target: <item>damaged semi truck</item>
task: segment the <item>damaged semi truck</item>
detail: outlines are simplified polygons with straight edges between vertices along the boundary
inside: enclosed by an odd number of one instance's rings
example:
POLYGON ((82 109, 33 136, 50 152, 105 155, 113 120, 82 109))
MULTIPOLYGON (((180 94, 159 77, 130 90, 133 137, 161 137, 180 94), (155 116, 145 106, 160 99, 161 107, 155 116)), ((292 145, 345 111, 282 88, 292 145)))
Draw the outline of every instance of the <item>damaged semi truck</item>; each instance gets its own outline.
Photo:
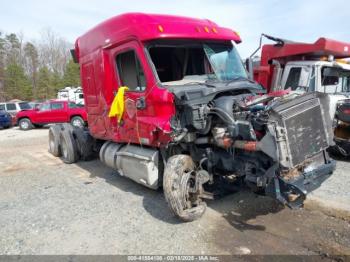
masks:
POLYGON ((219 26, 212 21, 175 16, 129 13, 112 18, 100 24, 77 39, 73 55, 80 65, 81 79, 88 116, 88 129, 73 128, 68 125, 52 126, 49 131, 49 151, 67 163, 90 158, 93 152, 98 152, 102 162, 116 170, 122 175, 152 189, 163 187, 165 197, 172 211, 183 221, 192 221, 202 216, 206 208, 205 199, 212 199, 228 188, 236 189, 246 184, 255 191, 264 193, 291 207, 301 206, 307 193, 315 189, 332 174, 336 163, 328 157, 326 150, 333 141, 332 131, 327 124, 330 119, 327 107, 327 95, 315 93, 306 94, 291 100, 284 97, 275 98, 264 104, 254 103, 255 96, 266 92, 260 85, 250 80, 235 47, 242 40, 236 32, 219 26), (111 110, 115 105, 118 109, 117 117, 111 116, 111 110))

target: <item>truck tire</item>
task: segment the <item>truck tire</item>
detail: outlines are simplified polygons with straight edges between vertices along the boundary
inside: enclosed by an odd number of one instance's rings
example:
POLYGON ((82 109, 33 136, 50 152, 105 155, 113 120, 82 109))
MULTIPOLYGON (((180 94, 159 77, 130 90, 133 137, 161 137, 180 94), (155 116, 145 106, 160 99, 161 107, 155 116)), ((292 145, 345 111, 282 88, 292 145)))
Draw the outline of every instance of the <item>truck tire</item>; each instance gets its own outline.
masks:
POLYGON ((176 155, 169 158, 166 165, 164 172, 163 183, 163 189, 166 200, 169 204, 170 208, 177 217, 186 222, 193 221, 201 217, 204 213, 206 209, 206 203, 201 200, 197 195, 189 192, 189 188, 191 184, 191 174, 195 167, 191 157, 187 155, 176 155))
POLYGON ((53 155, 57 157, 61 156, 60 144, 60 140, 61 126, 59 125, 54 125, 50 127, 49 132, 49 152, 53 155))
POLYGON ((80 128, 74 127, 73 132, 77 145, 77 147, 80 157, 80 159, 86 161, 90 160, 94 158, 93 143, 93 139, 89 133, 90 132, 88 132, 82 128, 80 128))
POLYGON ((31 122, 29 118, 23 118, 19 120, 18 124, 20 129, 24 131, 27 131, 33 128, 33 124, 31 122))
POLYGON ((79 158, 78 156, 78 152, 76 142, 73 136, 72 131, 68 128, 64 128, 64 125, 60 132, 60 140, 61 158, 64 163, 71 164, 77 162, 79 158))
POLYGON ((80 128, 83 128, 85 124, 84 119, 83 121, 82 117, 78 116, 74 116, 74 118, 73 116, 70 122, 72 126, 80 128))

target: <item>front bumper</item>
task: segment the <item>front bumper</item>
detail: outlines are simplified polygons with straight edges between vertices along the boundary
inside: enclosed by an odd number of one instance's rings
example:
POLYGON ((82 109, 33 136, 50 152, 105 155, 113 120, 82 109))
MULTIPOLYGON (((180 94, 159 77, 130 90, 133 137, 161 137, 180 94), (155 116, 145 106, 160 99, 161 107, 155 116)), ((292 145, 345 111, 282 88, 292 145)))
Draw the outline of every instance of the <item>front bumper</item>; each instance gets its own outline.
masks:
POLYGON ((274 177, 273 180, 269 184, 266 190, 267 195, 272 196, 284 204, 292 208, 297 208, 302 206, 307 194, 320 187, 323 182, 331 176, 336 167, 336 161, 331 159, 330 158, 327 162, 309 171, 302 174, 297 178, 293 180, 286 180, 279 176, 274 177))

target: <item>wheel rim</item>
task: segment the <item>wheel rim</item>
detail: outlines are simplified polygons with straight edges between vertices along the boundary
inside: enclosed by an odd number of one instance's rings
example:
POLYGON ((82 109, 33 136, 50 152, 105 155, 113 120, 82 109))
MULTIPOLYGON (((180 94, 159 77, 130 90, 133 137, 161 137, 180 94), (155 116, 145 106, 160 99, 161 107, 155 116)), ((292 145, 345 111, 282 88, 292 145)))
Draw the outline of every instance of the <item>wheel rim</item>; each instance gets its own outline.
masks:
POLYGON ((183 193, 183 198, 185 206, 189 209, 193 207, 198 206, 201 201, 198 192, 195 191, 195 180, 194 175, 195 175, 193 170, 185 170, 184 173, 181 183, 183 184, 183 188, 185 189, 183 193))
POLYGON ((75 119, 72 121, 72 125, 76 127, 82 127, 82 121, 81 123, 80 119, 75 119))
POLYGON ((26 121, 22 121, 21 124, 22 129, 28 129, 29 125, 30 124, 26 121))

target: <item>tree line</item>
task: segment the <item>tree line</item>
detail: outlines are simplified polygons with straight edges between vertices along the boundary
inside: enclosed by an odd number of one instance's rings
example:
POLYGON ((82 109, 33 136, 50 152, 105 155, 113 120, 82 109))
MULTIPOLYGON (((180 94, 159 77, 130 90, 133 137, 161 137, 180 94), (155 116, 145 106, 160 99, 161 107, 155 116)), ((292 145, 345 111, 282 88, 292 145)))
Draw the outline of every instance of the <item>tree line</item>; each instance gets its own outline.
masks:
POLYGON ((24 41, 23 33, 18 34, 12 33, 6 34, 0 31, 0 101, 7 101, 12 99, 29 100, 38 100, 54 98, 57 96, 57 91, 67 86, 71 86, 75 87, 80 86, 79 66, 73 62, 70 53, 71 44, 50 29, 43 30, 40 40, 31 41, 24 41))

